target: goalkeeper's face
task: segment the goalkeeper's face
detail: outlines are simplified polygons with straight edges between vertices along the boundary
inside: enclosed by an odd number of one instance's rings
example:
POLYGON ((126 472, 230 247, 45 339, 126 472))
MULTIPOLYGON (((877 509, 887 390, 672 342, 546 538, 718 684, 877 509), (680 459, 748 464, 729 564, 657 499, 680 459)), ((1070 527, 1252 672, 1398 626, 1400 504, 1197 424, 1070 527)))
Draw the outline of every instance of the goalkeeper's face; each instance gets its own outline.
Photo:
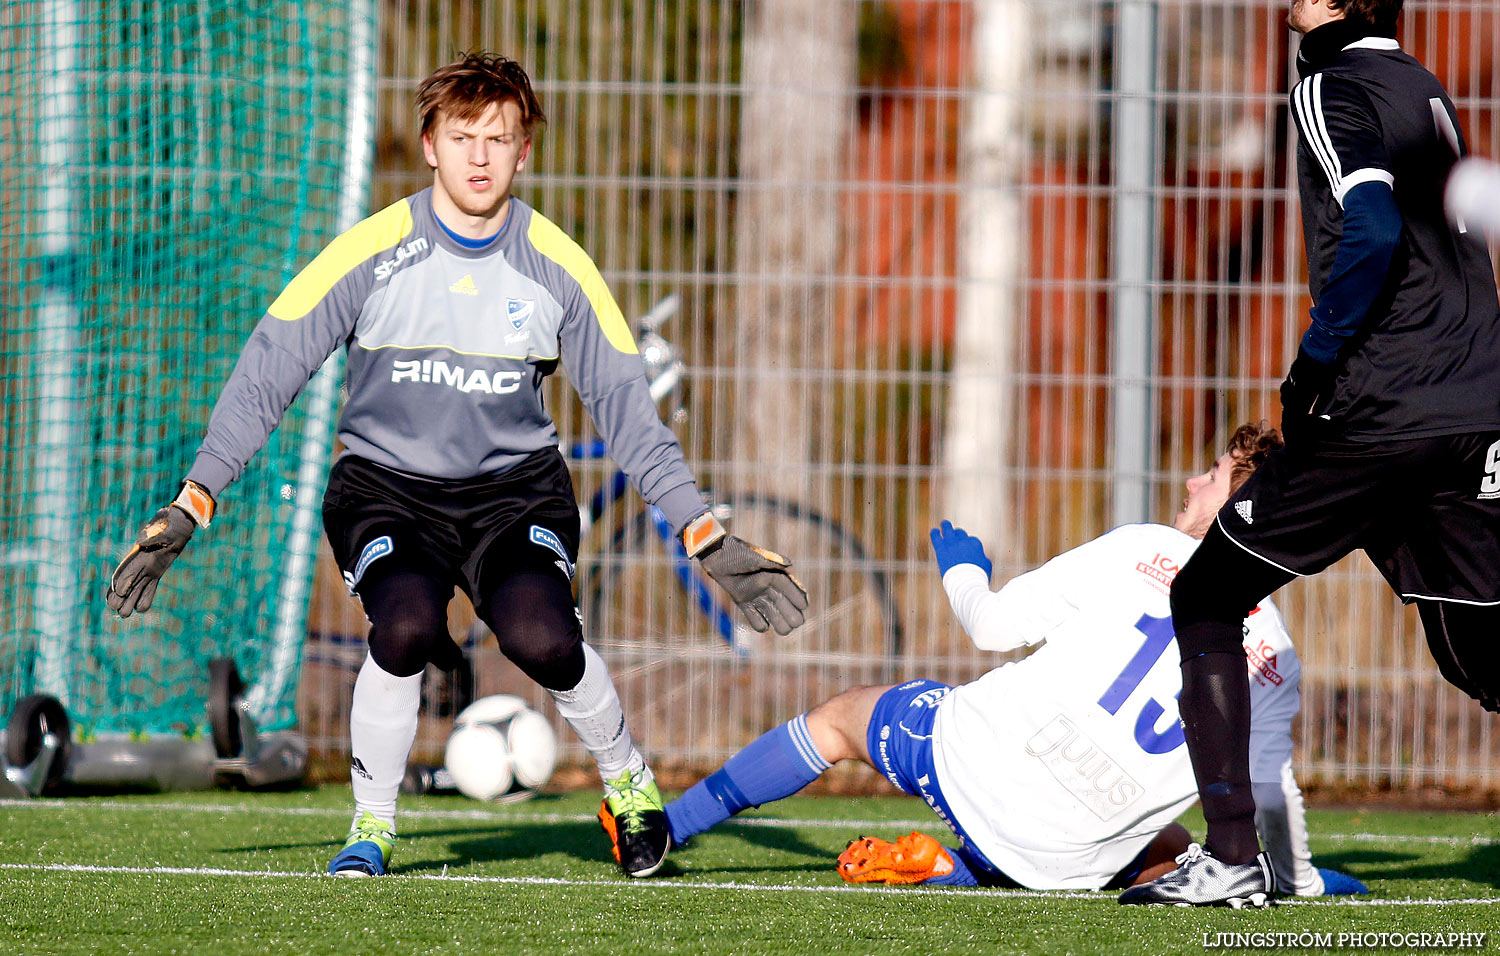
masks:
POLYGON ((1227 501, 1232 491, 1232 474, 1235 461, 1232 455, 1227 452, 1218 458, 1210 469, 1202 474, 1189 478, 1186 483, 1187 497, 1184 501, 1182 510, 1174 521, 1173 526, 1195 538, 1201 539, 1211 526, 1217 514, 1227 501))
POLYGON ((476 119, 466 120, 441 112, 423 141, 424 155, 435 174, 434 185, 464 215, 488 219, 498 215, 509 194, 514 175, 524 168, 531 146, 518 104, 506 99, 497 106, 491 106, 476 119))

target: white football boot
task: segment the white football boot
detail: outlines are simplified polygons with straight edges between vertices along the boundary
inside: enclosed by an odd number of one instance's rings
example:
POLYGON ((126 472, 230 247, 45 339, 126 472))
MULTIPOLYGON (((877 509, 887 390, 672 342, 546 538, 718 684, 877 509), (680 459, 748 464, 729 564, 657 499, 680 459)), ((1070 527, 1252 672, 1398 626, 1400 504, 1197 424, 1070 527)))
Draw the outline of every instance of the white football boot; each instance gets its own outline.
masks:
POLYGON ((1278 889, 1268 853, 1262 852, 1252 862, 1245 864, 1227 864, 1216 859, 1196 842, 1176 859, 1178 868, 1152 881, 1125 889, 1117 901, 1122 904, 1193 906, 1267 907, 1278 889))

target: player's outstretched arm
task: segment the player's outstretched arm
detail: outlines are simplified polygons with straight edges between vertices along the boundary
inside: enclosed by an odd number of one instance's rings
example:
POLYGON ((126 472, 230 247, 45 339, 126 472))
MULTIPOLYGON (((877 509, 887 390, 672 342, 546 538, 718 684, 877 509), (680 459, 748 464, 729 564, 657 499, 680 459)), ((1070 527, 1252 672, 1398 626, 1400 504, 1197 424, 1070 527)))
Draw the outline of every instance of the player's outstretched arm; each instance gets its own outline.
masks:
POLYGON ((990 591, 990 580, 993 568, 980 539, 946 521, 930 531, 930 538, 945 590, 956 617, 974 644, 982 650, 1005 652, 1041 641, 1061 617, 1072 611, 1055 593, 1051 585, 1056 576, 1045 567, 1017 577, 999 591, 990 591))
POLYGON ((373 276, 373 258, 412 231, 411 216, 404 199, 340 235, 282 291, 251 334, 212 413, 206 435, 178 498, 150 518, 113 574, 107 596, 108 606, 123 618, 151 607, 160 579, 188 543, 196 527, 207 527, 215 509, 215 496, 237 478, 251 457, 262 447, 300 390, 334 350, 348 338, 373 276))
POLYGON ((971 565, 981 569, 987 582, 993 571, 993 566, 985 551, 980 539, 955 526, 949 520, 943 520, 939 527, 930 530, 930 537, 940 575, 944 575, 957 565, 971 565))
POLYGON ((990 590, 989 583, 993 568, 980 539, 944 519, 938 527, 930 530, 930 538, 945 590, 953 610, 966 634, 981 649, 1003 652, 1022 646, 1026 641, 1004 626, 1002 616, 994 612, 1000 595, 990 590))
POLYGON ((760 548, 728 533, 711 513, 706 513, 689 523, 682 533, 683 544, 689 557, 698 559, 704 571, 730 595, 755 631, 763 632, 772 627, 779 634, 785 636, 804 623, 808 599, 806 590, 790 571, 791 563, 779 554, 760 548))
POLYGON ((216 504, 206 490, 192 481, 187 481, 176 500, 160 510, 143 526, 130 550, 113 572, 106 598, 107 605, 123 619, 137 611, 146 611, 151 607, 160 579, 187 544, 197 527, 208 527, 216 504))
POLYGON ((704 571, 728 592, 751 626, 760 633, 772 628, 784 636, 805 622, 807 592, 791 573, 788 559, 729 534, 706 509, 675 436, 660 419, 631 330, 593 261, 552 223, 533 211, 528 235, 536 249, 562 267, 576 284, 564 293, 566 314, 559 333, 563 365, 611 454, 644 499, 660 510, 679 535, 689 557, 698 559, 704 571))

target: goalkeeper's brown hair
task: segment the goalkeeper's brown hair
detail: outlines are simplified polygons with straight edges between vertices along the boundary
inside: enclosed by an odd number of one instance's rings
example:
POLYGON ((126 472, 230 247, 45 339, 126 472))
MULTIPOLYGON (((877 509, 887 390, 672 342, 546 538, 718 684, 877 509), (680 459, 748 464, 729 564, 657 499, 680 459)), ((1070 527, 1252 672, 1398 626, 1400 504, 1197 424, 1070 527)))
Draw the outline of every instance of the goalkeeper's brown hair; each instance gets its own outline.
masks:
POLYGON ((547 121, 526 72, 516 61, 499 54, 477 51, 464 54, 461 59, 437 69, 423 80, 417 91, 415 105, 421 124, 421 136, 426 137, 436 123, 440 113, 461 121, 476 121, 488 110, 508 100, 516 103, 520 110, 522 124, 528 138, 547 121))
POLYGON ((1230 495, 1234 494, 1264 461, 1271 452, 1282 447, 1284 443, 1279 431, 1263 420, 1259 422, 1242 424, 1232 436, 1226 449, 1233 461, 1230 477, 1230 495))

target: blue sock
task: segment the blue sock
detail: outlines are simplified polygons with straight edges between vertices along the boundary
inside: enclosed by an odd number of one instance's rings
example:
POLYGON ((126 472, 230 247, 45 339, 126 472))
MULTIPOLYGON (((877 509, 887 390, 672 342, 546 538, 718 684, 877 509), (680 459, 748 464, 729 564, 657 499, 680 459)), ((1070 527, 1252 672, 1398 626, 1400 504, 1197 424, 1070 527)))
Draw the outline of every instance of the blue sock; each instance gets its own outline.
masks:
POLYGON ((966 863, 963 855, 959 850, 945 846, 954 864, 953 870, 949 874, 928 878, 919 885, 960 886, 979 886, 978 881, 966 863))
POLYGON ((722 768, 692 787, 665 808, 674 844, 681 845, 694 835, 705 831, 744 809, 781 799, 800 791, 831 766, 818 751, 809 732, 804 714, 762 735, 729 759, 722 768))

